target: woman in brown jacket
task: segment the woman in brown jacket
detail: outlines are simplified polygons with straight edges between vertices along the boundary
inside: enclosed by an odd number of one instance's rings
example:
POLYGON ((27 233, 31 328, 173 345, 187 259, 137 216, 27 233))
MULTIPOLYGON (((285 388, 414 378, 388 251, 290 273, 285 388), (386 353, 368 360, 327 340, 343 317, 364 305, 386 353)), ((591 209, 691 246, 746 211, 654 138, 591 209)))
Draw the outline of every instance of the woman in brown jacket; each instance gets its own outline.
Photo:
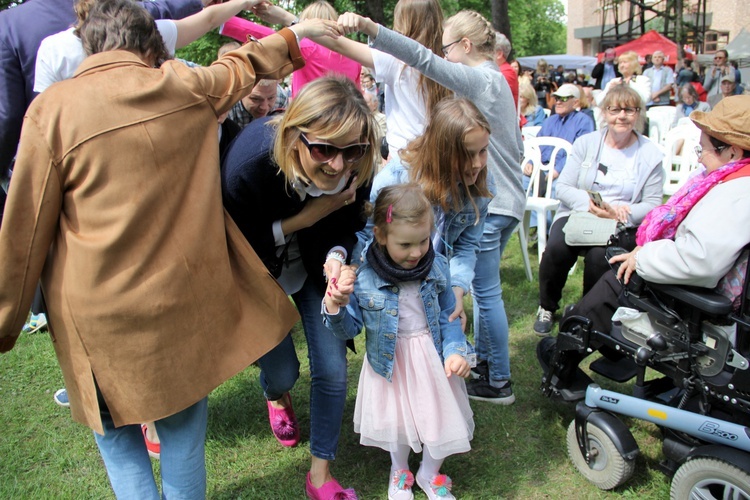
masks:
POLYGON ((104 0, 92 10, 81 32, 88 56, 71 80, 52 85, 28 108, 0 236, 0 353, 13 348, 40 276, 49 311, 50 331, 70 396, 73 419, 92 427, 117 497, 159 498, 139 423, 154 420, 162 442, 162 486, 165 497, 203 498, 206 490, 204 455, 207 393, 278 344, 297 318, 286 296, 273 281, 222 207, 218 162, 217 117, 250 91, 258 78, 278 79, 302 65, 296 38, 336 32, 333 23, 308 22, 233 51, 208 68, 193 68, 171 60, 155 68, 165 52, 152 18, 137 4, 123 0, 104 0))

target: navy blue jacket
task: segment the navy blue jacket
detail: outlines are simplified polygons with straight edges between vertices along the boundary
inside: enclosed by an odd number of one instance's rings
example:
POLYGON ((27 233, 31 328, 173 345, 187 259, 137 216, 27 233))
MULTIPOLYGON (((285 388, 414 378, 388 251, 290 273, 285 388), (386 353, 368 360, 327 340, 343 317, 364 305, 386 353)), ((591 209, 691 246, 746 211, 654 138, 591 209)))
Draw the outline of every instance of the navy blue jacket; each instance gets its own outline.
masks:
MULTIPOLYGON (((269 117, 251 121, 231 144, 222 162, 221 177, 224 206, 262 261, 275 257, 276 245, 272 228, 274 222, 290 217, 300 212, 309 198, 301 199, 271 158, 275 130, 267 124, 269 117)), ((366 220, 363 213, 364 204, 369 199, 370 183, 357 189, 355 202, 331 213, 312 226, 296 232, 302 260, 308 275, 316 279, 316 283, 322 291, 325 287, 322 269, 328 251, 335 246, 345 247, 350 259, 357 239, 356 232, 364 228, 366 220)))
MULTIPOLYGON (((48 36, 67 29, 77 21, 73 8, 74 0, 28 0, 22 4, 0 12, 0 175, 5 175, 16 152, 24 114, 35 95, 33 90, 36 56, 41 41, 48 36)), ((143 2, 144 6, 156 19, 179 19, 202 10, 201 0, 151 0, 143 2)))

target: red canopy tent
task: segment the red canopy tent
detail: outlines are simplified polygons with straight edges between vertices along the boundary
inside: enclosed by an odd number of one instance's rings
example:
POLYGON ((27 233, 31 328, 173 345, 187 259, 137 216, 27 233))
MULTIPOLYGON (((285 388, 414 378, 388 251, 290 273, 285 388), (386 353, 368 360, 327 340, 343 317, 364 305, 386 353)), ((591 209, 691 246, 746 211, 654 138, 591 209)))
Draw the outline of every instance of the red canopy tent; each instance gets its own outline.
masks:
MULTIPOLYGON (((623 53, 632 50, 639 54, 639 63, 645 64, 645 55, 652 54, 659 49, 665 54, 665 65, 674 66, 677 62, 677 44, 655 30, 651 30, 640 37, 615 48, 616 55, 618 56, 623 53)), ((693 53, 686 51, 685 55, 687 59, 693 60, 693 53)), ((596 55, 600 62, 603 58, 603 52, 596 55)))

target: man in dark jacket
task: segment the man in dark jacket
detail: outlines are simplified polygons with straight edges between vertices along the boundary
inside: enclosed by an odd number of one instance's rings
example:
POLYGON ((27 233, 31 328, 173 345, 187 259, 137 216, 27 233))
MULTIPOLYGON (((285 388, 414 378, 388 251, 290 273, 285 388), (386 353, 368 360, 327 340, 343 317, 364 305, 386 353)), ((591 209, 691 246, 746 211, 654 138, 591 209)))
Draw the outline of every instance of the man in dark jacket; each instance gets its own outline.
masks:
POLYGON ((603 61, 597 64, 592 70, 591 77, 596 79, 595 89, 602 89, 606 88, 606 84, 612 79, 622 76, 615 63, 615 58, 616 54, 614 48, 607 48, 604 53, 604 57, 603 61))

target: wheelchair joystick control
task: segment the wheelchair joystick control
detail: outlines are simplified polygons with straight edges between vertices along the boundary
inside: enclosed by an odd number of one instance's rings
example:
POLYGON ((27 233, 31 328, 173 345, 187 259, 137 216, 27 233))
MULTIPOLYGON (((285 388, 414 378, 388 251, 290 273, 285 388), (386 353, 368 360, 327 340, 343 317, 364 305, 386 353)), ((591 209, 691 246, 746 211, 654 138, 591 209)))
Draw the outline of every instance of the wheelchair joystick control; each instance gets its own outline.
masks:
POLYGON ((651 349, 644 347, 640 347, 636 353, 635 359, 635 363, 640 366, 646 366, 655 353, 651 349))
POLYGON ((646 344, 652 349, 656 351, 663 351, 667 349, 667 343, 665 338, 661 334, 657 333, 651 336, 647 339, 646 344))

